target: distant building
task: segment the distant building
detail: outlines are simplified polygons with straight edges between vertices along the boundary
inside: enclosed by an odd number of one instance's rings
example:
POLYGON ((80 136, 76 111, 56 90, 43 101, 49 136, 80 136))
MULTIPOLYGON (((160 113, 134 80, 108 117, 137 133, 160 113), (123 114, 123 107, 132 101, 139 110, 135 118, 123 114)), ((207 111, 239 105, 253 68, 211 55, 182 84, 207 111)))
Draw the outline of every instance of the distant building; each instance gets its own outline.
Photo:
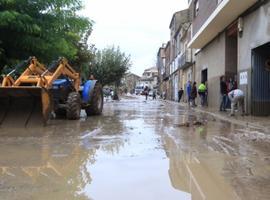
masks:
POLYGON ((140 80, 141 77, 135 74, 131 73, 127 73, 122 80, 122 86, 123 90, 125 90, 130 93, 133 94, 135 92, 135 88, 138 84, 140 80))
POLYGON ((170 49, 170 76, 169 80, 171 89, 171 93, 168 97, 172 100, 178 100, 178 90, 183 86, 181 66, 186 63, 182 63, 187 61, 185 55, 191 51, 187 51, 187 42, 183 43, 183 37, 184 39, 186 33, 185 31, 187 27, 189 27, 190 20, 189 15, 189 11, 190 10, 186 9, 185 10, 179 11, 173 14, 169 28, 170 28, 170 44, 171 42, 170 49))
POLYGON ((162 47, 159 48, 157 55, 157 62, 156 66, 157 64, 158 74, 158 89, 159 93, 162 93, 164 91, 164 87, 163 76, 165 73, 165 65, 166 59, 165 52, 166 44, 163 44, 162 47))
POLYGON ((162 98, 165 98, 171 100, 171 92, 172 88, 170 84, 169 77, 170 79, 170 65, 171 61, 170 54, 171 47, 171 43, 172 42, 168 41, 165 48, 165 72, 163 74, 163 93, 166 95, 162 98))
POLYGON ((185 94, 183 98, 187 103, 188 98, 186 94, 186 90, 187 82, 189 81, 194 82, 195 80, 195 54, 195 50, 191 48, 188 48, 188 43, 190 42, 191 38, 191 22, 189 21, 185 23, 184 23, 179 27, 178 34, 179 39, 180 51, 178 58, 178 64, 180 71, 181 69, 180 87, 184 89, 185 94))
POLYGON ((145 70, 141 78, 140 79, 139 84, 143 86, 147 86, 151 89, 158 89, 158 71, 157 67, 151 67, 153 68, 149 68, 145 70))

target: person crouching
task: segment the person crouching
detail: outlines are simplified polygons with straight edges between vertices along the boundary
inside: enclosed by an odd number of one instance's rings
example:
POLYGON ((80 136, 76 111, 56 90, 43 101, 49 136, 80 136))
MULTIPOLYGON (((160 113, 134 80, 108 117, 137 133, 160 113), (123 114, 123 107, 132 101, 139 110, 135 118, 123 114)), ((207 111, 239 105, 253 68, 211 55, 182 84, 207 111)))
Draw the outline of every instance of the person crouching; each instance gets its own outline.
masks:
POLYGON ((246 115, 245 114, 245 106, 244 102, 245 96, 243 91, 239 89, 235 89, 228 93, 228 96, 231 102, 231 112, 230 116, 234 116, 235 114, 235 108, 237 104, 242 110, 242 116, 246 115))

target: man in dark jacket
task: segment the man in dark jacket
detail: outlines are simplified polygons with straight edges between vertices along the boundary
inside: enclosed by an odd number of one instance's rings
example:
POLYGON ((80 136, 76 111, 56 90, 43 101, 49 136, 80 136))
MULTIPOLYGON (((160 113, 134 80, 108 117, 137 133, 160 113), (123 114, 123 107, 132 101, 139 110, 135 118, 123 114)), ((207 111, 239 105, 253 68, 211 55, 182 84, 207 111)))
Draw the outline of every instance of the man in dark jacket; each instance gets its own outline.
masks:
POLYGON ((195 100, 197 96, 197 91, 196 82, 194 82, 192 88, 191 93, 191 97, 192 105, 193 107, 198 106, 195 104, 195 100))
POLYGON ((148 99, 149 91, 149 90, 148 86, 145 86, 144 90, 144 94, 146 98, 146 101, 148 99))
POLYGON ((182 87, 178 92, 178 102, 180 102, 184 91, 183 91, 182 87))
POLYGON ((223 75, 220 80, 220 90, 221 98, 220 111, 226 111, 227 99, 228 99, 227 94, 227 85, 225 81, 225 77, 223 75))

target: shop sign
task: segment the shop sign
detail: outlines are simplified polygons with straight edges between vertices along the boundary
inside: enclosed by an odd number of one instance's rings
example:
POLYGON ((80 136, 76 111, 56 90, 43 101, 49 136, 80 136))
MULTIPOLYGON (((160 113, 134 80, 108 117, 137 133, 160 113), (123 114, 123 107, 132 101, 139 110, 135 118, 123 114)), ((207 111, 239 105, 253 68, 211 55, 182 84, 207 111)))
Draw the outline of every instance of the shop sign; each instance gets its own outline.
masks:
POLYGON ((248 72, 247 71, 245 72, 241 72, 239 78, 240 76, 240 82, 239 80, 240 85, 244 85, 248 84, 248 72))

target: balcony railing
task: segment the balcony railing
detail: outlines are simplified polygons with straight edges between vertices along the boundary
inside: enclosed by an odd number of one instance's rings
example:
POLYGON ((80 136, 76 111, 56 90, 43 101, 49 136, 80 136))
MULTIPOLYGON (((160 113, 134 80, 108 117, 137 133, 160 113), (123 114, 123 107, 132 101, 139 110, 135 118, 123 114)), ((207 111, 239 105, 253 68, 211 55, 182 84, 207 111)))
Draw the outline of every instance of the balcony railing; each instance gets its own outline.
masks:
POLYGON ((179 65, 180 63, 179 67, 182 69, 187 67, 191 65, 192 63, 192 53, 191 49, 188 49, 180 56, 179 61, 179 65))

